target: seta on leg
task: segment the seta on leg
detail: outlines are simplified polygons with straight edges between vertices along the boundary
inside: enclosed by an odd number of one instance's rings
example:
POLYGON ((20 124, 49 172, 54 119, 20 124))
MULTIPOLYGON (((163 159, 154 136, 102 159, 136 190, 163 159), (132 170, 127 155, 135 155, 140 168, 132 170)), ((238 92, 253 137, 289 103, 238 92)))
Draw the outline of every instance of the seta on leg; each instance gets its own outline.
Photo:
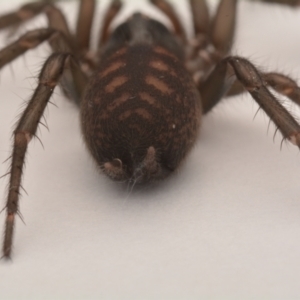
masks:
MULTIPOLYGON (((50 28, 46 28, 42 29, 38 29, 34 30, 28 32, 22 36, 16 41, 6 47, 0 51, 0 69, 12 61, 19 56, 23 54, 27 51, 36 47, 45 41, 48 41, 54 53, 55 52, 65 52, 73 54, 71 46, 63 33, 54 29, 50 28)), ((85 75, 76 67, 71 75, 66 71, 61 81, 63 90, 66 96, 67 96, 79 104, 81 98, 78 95, 77 89, 82 90, 82 82, 85 81, 85 75), (75 78, 75 84, 73 83, 75 78)), ((78 59, 75 55, 74 57, 78 59)))
POLYGON ((271 73, 267 76, 261 73, 246 59, 239 57, 228 57, 220 62, 206 80, 199 88, 200 93, 203 101, 203 112, 207 114, 226 94, 234 82, 238 80, 245 90, 249 92, 253 98, 275 124, 278 129, 282 134, 284 138, 296 145, 300 148, 300 127, 295 119, 268 89, 268 85, 277 90, 278 92, 287 96, 299 105, 299 88, 292 79, 282 75, 271 73))
MULTIPOLYGON (((33 95, 21 117, 13 134, 14 139, 10 172, 9 190, 6 205, 6 216, 3 249, 3 255, 5 258, 9 258, 11 254, 15 220, 15 215, 19 213, 19 198, 21 186, 21 182, 25 157, 28 145, 32 137, 36 136, 36 132, 46 106, 55 88, 66 69, 69 69, 73 75, 74 80, 79 80, 78 74, 80 74, 80 70, 74 58, 69 53, 54 53, 46 61, 39 76, 39 83, 33 95)), ((85 80, 80 85, 81 87, 78 91, 80 97, 85 85, 85 80)), ((81 80, 85 79, 82 75, 81 80)))

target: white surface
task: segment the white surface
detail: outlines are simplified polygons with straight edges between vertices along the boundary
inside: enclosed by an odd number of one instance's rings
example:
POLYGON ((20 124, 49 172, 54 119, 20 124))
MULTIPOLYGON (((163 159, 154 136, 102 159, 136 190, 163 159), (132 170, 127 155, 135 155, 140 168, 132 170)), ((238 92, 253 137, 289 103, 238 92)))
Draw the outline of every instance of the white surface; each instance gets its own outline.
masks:
MULTIPOLYGON (((29 195, 22 195, 21 210, 27 226, 17 219, 12 263, 0 262, 0 299, 300 299, 300 159, 299 150, 291 145, 284 145, 280 152, 280 135, 272 142, 274 130, 272 125, 267 135, 268 119, 261 112, 252 120, 258 106, 246 95, 225 101, 210 115, 204 119, 201 135, 194 150, 178 174, 152 190, 127 192, 98 173, 83 144, 80 134, 77 109, 65 100, 58 89, 53 100, 59 108, 49 105, 46 115, 50 133, 42 127, 40 135, 45 151, 36 139, 30 144, 23 184, 29 195)), ((268 70, 282 71, 299 80, 300 68, 300 12, 288 8, 241 2, 239 6, 238 28, 234 53, 250 58, 256 65, 268 70)), ((49 51, 43 45, 1 71, 0 96, 0 161, 4 161, 10 154, 11 147, 9 139, 21 105, 29 97, 35 86, 35 79, 28 78, 36 76, 49 51)), ((0 186, 4 206, 6 181, 1 179, 0 186)), ((7 162, 0 167, 1 173, 5 173, 8 167, 7 162)), ((1 227, 4 221, 4 212, 0 217, 1 227)), ((70 4, 66 10, 70 15, 72 11, 70 4)))

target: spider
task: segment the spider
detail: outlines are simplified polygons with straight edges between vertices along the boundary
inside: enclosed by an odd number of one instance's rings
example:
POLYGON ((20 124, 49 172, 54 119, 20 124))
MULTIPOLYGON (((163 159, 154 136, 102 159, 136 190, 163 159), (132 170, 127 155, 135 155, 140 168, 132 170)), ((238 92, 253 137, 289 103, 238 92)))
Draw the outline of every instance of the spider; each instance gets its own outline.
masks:
POLYGON ((50 44, 53 52, 46 61, 40 73, 38 84, 13 133, 14 139, 11 160, 9 188, 6 206, 6 216, 3 249, 3 256, 8 259, 11 255, 15 216, 19 211, 19 198, 24 160, 29 142, 34 137, 46 107, 56 86, 60 85, 65 94, 75 102, 80 109, 82 132, 87 147, 100 169, 113 180, 136 184, 143 184, 165 178, 178 168, 193 146, 199 131, 202 116, 208 113, 225 96, 238 94, 247 91, 275 124, 283 137, 299 147, 300 143, 300 126, 269 90, 271 88, 300 105, 300 89, 292 79, 282 74, 261 72, 247 59, 236 56, 229 56, 234 36, 237 0, 221 0, 214 16, 210 18, 206 2, 199 0, 190 0, 195 35, 192 39, 188 39, 179 18, 171 5, 166 0, 152 0, 150 1, 170 19, 175 33, 170 32, 163 24, 140 13, 136 13, 110 33, 110 24, 122 8, 122 3, 117 0, 112 1, 105 16, 97 50, 94 54, 90 50, 90 34, 96 0, 81 0, 75 35, 70 30, 63 14, 55 5, 42 2, 27 3, 17 11, 0 17, 0 29, 17 26, 41 13, 46 13, 50 27, 30 31, 0 51, 0 68, 8 64, 20 55, 46 41, 50 44))

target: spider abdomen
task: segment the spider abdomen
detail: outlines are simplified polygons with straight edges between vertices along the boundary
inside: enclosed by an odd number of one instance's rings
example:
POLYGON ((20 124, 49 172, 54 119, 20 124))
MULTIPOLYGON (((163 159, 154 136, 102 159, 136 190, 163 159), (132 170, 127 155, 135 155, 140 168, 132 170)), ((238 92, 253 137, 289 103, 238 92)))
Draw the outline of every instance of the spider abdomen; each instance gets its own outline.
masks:
POLYGON ((106 55, 88 86, 82 105, 82 126, 86 142, 94 158, 107 175, 116 180, 133 180, 139 182, 143 182, 164 177, 174 170, 180 163, 194 143, 200 122, 201 110, 199 95, 194 83, 179 57, 164 46, 157 43, 144 43, 125 43, 116 50, 106 55))

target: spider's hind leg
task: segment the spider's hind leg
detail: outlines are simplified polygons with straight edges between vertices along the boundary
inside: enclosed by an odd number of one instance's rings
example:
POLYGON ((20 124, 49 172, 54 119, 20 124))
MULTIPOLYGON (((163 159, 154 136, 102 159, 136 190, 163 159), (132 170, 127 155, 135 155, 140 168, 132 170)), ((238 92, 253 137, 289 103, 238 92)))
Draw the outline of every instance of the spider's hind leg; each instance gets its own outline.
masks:
MULTIPOLYGON (((282 95, 289 98, 291 100, 295 103, 299 105, 300 105, 300 88, 294 80, 285 75, 278 73, 273 72, 269 73, 261 73, 262 78, 267 86, 271 87, 273 90, 282 95)), ((246 91, 242 84, 237 80, 235 80, 235 81, 228 92, 227 92, 226 96, 233 96, 238 95, 245 92, 246 91)))
MULTIPOLYGON (((3 249, 3 256, 9 258, 11 254, 13 234, 14 231, 15 215, 19 213, 19 198, 21 186, 21 182, 25 157, 30 140, 35 136, 41 118, 52 94, 54 89, 59 82, 65 70, 70 68, 74 80, 78 79, 78 69, 80 71, 76 61, 70 53, 54 53, 46 61, 39 76, 39 83, 32 97, 22 115, 13 134, 14 141, 13 144, 12 158, 10 170, 10 177, 7 201, 6 204, 6 216, 3 249)), ((84 88, 85 82, 81 82, 81 87, 84 88)))
POLYGON ((295 81, 290 78, 289 77, 282 74, 276 73, 264 73, 263 76, 264 81, 273 89, 278 93, 279 93, 287 97, 297 104, 300 105, 300 88, 295 81))
POLYGON ((268 82, 264 79, 265 75, 261 73, 246 59, 239 57, 228 57, 221 61, 203 84, 199 88, 202 97, 203 111, 205 113, 209 112, 225 95, 235 81, 238 80, 245 90, 249 92, 253 98, 275 124, 285 139, 287 139, 300 148, 300 126, 295 119, 267 88, 270 85, 279 92, 286 95, 300 106, 299 98, 300 90, 294 81, 285 76, 279 74, 278 73, 276 79, 274 75, 270 77, 268 82), (276 84, 271 82, 271 79, 278 83, 276 84), (279 85, 279 79, 281 79, 281 85, 279 85))

